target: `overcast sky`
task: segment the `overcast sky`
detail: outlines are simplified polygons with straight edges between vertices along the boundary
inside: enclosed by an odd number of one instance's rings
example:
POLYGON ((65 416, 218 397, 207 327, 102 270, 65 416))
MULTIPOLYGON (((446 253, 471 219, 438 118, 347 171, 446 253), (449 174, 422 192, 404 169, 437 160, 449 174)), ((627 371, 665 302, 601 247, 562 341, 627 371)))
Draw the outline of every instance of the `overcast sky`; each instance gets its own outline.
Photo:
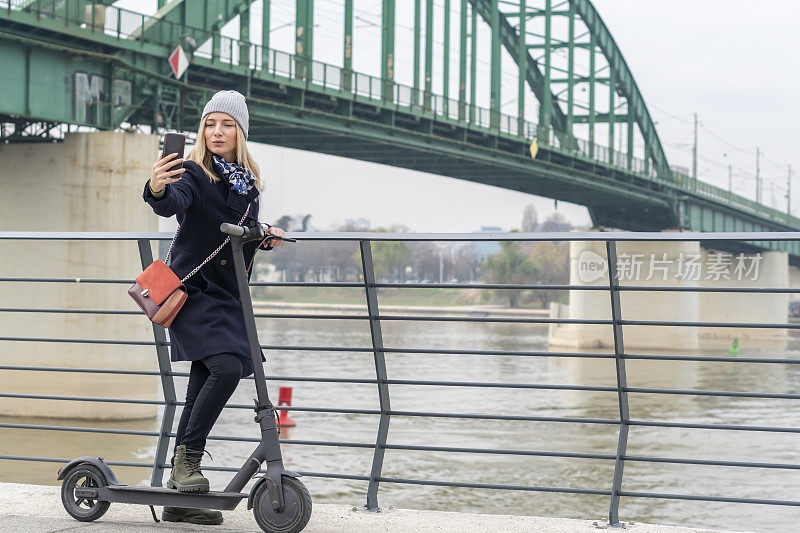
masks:
MULTIPOLYGON (((691 167, 692 113, 697 112, 700 121, 698 175, 706 181, 727 188, 727 164, 733 164, 733 191, 755 199, 756 145, 762 149, 761 174, 765 179, 763 201, 770 206, 773 194, 782 211, 786 208, 785 194, 789 163, 796 173, 800 168, 797 146, 800 136, 797 124, 800 119, 800 72, 798 68, 800 4, 797 0, 770 0, 759 3, 742 0, 647 0, 593 0, 622 51, 653 116, 671 164, 691 167)), ((800 213, 800 185, 793 182, 793 212, 800 213)))
MULTIPOLYGON (((691 168, 694 111, 700 119, 698 173, 703 180, 728 188, 728 164, 733 166, 733 191, 755 199, 756 145, 762 149, 761 174, 764 178, 763 201, 784 210, 788 163, 800 170, 796 147, 800 120, 797 22, 800 18, 800 1, 774 0, 758 5, 749 0, 593 0, 619 46, 648 105, 671 164, 691 168)), ((251 148, 262 168, 266 184, 264 218, 272 221, 285 214, 311 213, 314 226, 322 229, 350 218, 368 218, 375 225, 403 224, 416 231, 470 232, 486 225, 518 228, 525 204, 535 203, 541 221, 556 209, 553 200, 389 167, 252 143, 251 148)), ((355 69, 379 74, 380 0, 356 0, 355 69)), ((340 0, 316 0, 315 59, 340 64, 340 0)), ((272 0, 272 47, 291 51, 295 0, 272 0)), ((413 0, 398 0, 398 77, 409 71, 413 58, 407 56, 413 0)), ((559 202, 557 209, 576 225, 590 224, 586 209, 559 202)), ((260 0, 254 4, 250 39, 260 42, 260 0)), ((503 89, 504 112, 514 113, 516 87, 503 89)), ((800 213, 800 183, 794 185, 793 212, 800 213)), ((117 2, 134 10, 142 10, 143 2, 117 2)), ((237 35, 238 23, 227 26, 227 34, 237 35)), ((486 68, 486 62, 479 62, 479 78, 486 68)))

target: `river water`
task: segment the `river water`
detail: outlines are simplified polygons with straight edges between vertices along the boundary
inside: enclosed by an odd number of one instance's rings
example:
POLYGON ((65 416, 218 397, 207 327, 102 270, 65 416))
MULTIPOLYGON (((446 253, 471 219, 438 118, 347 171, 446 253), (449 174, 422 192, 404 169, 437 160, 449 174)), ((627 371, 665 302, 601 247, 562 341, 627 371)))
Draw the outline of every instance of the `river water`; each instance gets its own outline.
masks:
MULTIPOLYGON (((609 490, 613 472, 613 460, 387 450, 383 476, 430 480, 609 490)), ((619 427, 612 425, 428 418, 395 416, 391 420, 388 443, 395 444, 611 454, 616 450, 619 427)), ((440 380, 614 386, 613 359, 417 354, 386 354, 389 379, 440 380)), ((598 418, 618 418, 617 393, 499 388, 391 385, 392 410, 598 418)), ((608 512, 608 496, 441 487, 383 483, 378 494, 381 506, 457 511, 604 519, 608 512)), ((800 473, 796 470, 683 465, 628 461, 622 490, 792 500, 800 499, 800 473)), ((793 434, 641 427, 630 429, 628 455, 635 456, 751 461, 800 464, 800 435, 793 434)), ((800 393, 800 367, 793 365, 628 361, 627 372, 629 386, 800 393)), ((631 418, 654 421, 800 427, 797 401, 749 398, 630 394, 631 418)), ((636 498, 622 498, 620 509, 621 520, 702 527, 779 532, 797 530, 800 508, 636 498)), ((547 350, 547 327, 536 325, 384 321, 384 346, 453 349, 547 350)), ((40 431, 0 429, 0 454, 61 457, 99 454, 109 460, 152 462, 155 438, 40 431)), ((259 322, 261 343, 279 345, 370 347, 369 324, 363 321, 283 319, 259 322)), ((268 353, 268 375, 374 378, 372 353, 276 351, 268 353)), ((284 437, 291 439, 374 443, 378 416, 291 412, 298 426, 284 429, 284 437)), ((277 399, 277 385, 292 386, 294 406, 366 409, 379 409, 376 385, 297 382, 270 382, 273 400, 277 399)), ((283 445, 286 467, 305 471, 369 475, 372 461, 371 449, 301 445, 283 445)), ((367 482, 305 477, 315 501, 364 505, 367 482)), ((55 484, 56 464, 0 460, 0 481, 55 484)), ((211 440, 204 465, 239 467, 254 444, 211 440)), ((212 434, 258 437, 251 410, 225 409, 212 434)), ((158 431, 159 420, 96 423, 4 417, 0 422, 107 427, 158 431)), ((788 345, 751 347, 742 342, 740 356, 770 356, 800 358, 800 337, 791 336, 788 345)), ((126 483, 150 481, 147 469, 114 468, 119 478, 126 483)), ((231 402, 250 405, 255 394, 252 381, 242 381, 231 402)), ((225 485, 230 473, 206 472, 216 489, 225 485)), ((179 397, 184 393, 186 378, 175 379, 179 397)), ((725 355, 728 351, 705 349, 701 355, 725 355)), ((186 364, 177 364, 175 370, 188 371, 186 364)))

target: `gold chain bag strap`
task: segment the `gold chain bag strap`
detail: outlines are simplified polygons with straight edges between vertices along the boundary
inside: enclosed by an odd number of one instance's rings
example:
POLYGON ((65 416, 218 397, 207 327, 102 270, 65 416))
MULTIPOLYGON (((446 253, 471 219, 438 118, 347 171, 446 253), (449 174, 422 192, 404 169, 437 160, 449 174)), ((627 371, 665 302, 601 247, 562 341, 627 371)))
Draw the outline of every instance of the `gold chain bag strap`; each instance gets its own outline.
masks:
MULTIPOLYGON (((128 289, 128 293, 151 321, 168 329, 187 298, 185 281, 197 273, 200 269, 217 255, 231 240, 229 234, 222 244, 215 250, 199 265, 180 280, 168 265, 174 244, 181 227, 177 228, 164 263, 157 259, 136 278, 136 282, 128 289)), ((245 213, 238 224, 242 225, 252 205, 248 204, 245 213)))

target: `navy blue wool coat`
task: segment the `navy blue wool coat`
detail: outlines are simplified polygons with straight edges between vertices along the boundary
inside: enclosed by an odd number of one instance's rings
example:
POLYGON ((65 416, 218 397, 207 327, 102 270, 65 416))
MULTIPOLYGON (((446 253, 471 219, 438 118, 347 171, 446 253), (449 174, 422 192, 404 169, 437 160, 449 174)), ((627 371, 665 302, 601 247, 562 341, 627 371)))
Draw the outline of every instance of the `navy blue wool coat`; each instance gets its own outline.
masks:
MULTIPOLYGON (((245 195, 238 194, 214 167, 214 171, 221 180, 213 183, 195 162, 186 160, 184 166, 186 170, 179 181, 166 185, 164 196, 157 200, 146 182, 143 197, 157 215, 168 217, 176 215, 180 230, 173 247, 170 266, 180 279, 201 263, 223 242, 227 235, 220 231, 220 224, 224 222, 236 224, 243 217, 249 201, 251 207, 244 224, 251 225, 258 223, 259 191, 254 187, 245 195)), ((189 297, 169 328, 172 361, 195 361, 214 354, 231 353, 242 357, 245 376, 253 372, 236 281, 231 248, 229 243, 208 263, 185 282, 189 297)), ((255 252, 256 242, 244 244, 245 265, 248 265, 255 252)))

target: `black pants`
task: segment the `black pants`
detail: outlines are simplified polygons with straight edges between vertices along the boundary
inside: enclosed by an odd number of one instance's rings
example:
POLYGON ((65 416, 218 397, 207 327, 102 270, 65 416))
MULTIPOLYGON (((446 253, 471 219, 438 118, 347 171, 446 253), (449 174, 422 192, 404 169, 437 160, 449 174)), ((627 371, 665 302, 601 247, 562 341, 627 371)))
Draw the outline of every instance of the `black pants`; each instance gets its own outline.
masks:
POLYGON ((176 435, 175 448, 183 443, 189 450, 201 451, 205 450, 206 440, 213 426, 227 401, 231 397, 243 375, 243 360, 235 354, 224 353, 214 355, 192 362, 186 396, 186 402, 179 423, 176 435))

